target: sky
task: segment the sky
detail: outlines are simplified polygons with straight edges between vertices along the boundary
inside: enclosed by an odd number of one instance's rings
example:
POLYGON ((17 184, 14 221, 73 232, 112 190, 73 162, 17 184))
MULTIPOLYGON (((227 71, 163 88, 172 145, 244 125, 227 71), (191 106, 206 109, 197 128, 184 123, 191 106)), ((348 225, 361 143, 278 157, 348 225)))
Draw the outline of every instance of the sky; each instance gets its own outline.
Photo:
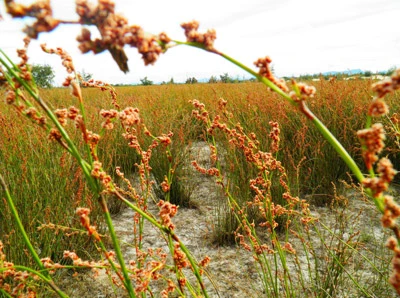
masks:
MULTIPOLYGON (((191 1, 187 0, 155 0, 149 1, 115 0, 117 12, 128 18, 130 24, 140 25, 146 32, 157 34, 164 31, 172 38, 178 40, 186 40, 180 23, 195 20, 200 22, 200 33, 212 28, 217 32, 216 48, 246 65, 254 69, 254 61, 261 57, 270 56, 276 76, 294 76, 332 71, 343 71, 351 69, 378 71, 400 66, 400 27, 398 22, 400 13, 400 0, 218 0, 191 1)), ((155 65, 145 66, 140 56, 134 48, 125 47, 129 62, 130 73, 122 73, 108 52, 95 55, 91 53, 81 54, 77 47, 76 37, 81 31, 81 25, 62 25, 52 32, 41 34, 38 40, 31 43, 28 53, 31 63, 51 65, 56 72, 56 84, 61 84, 66 75, 57 56, 43 53, 40 48, 40 44, 45 43, 50 47, 62 47, 71 55, 77 70, 93 74, 93 78, 111 83, 135 84, 145 77, 155 82, 169 81, 172 77, 175 82, 184 82, 188 78, 206 79, 228 73, 231 77, 250 78, 247 74, 236 66, 214 54, 186 46, 174 47, 161 56, 155 65)), ((0 11, 4 18, 0 23, 0 47, 14 59, 16 49, 22 47, 23 27, 33 19, 11 20, 5 13, 4 1, 0 1, 0 11)), ((51 0, 55 18, 70 20, 77 20, 73 0, 51 0)), ((96 27, 88 27, 94 37, 98 33, 96 27)), ((33 1, 20 0, 19 3, 29 3, 33 1)))

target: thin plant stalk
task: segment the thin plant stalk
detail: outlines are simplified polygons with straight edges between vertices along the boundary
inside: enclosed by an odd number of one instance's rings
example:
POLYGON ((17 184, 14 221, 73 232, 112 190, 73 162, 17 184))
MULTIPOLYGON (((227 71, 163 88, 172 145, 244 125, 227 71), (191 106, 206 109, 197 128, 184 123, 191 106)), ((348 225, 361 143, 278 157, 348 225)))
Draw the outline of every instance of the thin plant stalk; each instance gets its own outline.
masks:
POLYGON ((105 218, 108 228, 109 232, 117 258, 121 267, 121 269, 123 276, 124 277, 123 282, 127 291, 131 298, 132 297, 136 297, 132 284, 129 277, 128 271, 126 267, 125 263, 120 247, 118 239, 115 232, 110 214, 107 205, 105 201, 104 196, 101 195, 99 199, 100 204, 103 210, 103 214, 105 218))

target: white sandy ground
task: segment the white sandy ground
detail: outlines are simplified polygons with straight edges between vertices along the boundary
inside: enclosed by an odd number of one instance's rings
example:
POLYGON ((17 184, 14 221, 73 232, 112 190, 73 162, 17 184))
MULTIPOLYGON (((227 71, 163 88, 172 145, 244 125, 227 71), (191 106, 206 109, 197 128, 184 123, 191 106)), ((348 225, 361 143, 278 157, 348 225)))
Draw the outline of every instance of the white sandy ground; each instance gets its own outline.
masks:
MULTIPOLYGON (((266 297, 251 254, 236 246, 218 247, 211 243, 211 236, 216 209, 220 205, 223 198, 211 178, 193 172, 193 180, 195 187, 191 197, 199 208, 193 209, 180 208, 173 221, 176 225, 176 232, 180 238, 199 261, 207 255, 212 259, 208 269, 217 290, 215 290, 209 279, 205 278, 205 283, 211 297, 266 297)), ((363 201, 355 191, 351 191, 348 196, 349 202, 345 214, 350 215, 348 219, 354 219, 354 223, 349 223, 346 232, 337 228, 333 228, 334 232, 345 240, 357 229, 360 230, 365 247, 371 249, 379 249, 388 237, 381 227, 379 221, 379 216, 372 203, 363 201), (356 219, 360 211, 360 216, 356 219)), ((104 273, 94 280, 87 274, 80 274, 67 285, 65 290, 72 297, 123 297, 127 295, 119 290, 114 292, 106 275, 104 273)), ((133 228, 132 221, 134 213, 131 209, 125 209, 113 218, 116 232, 123 246, 123 253, 126 260, 135 259, 135 249, 128 244, 133 242, 133 228)), ((355 256, 345 268, 355 276, 359 276, 367 283, 373 284, 377 277, 365 261, 355 256)), ((145 225, 144 247, 162 247, 168 252, 165 241, 159 236, 159 232, 147 223, 145 225)), ((312 214, 330 227, 335 227, 335 212, 327 207, 312 207, 312 214)), ((192 146, 192 153, 202 165, 208 164, 209 149, 204 143, 200 142, 192 146)), ((312 283, 307 276, 307 259, 305 254, 301 249, 300 242, 293 238, 292 243, 297 250, 300 263, 307 283, 312 283)), ((338 291, 335 297, 361 297, 344 273, 344 278, 347 282, 346 291, 338 291)), ((321 254, 324 249, 315 232, 311 232, 313 244, 321 254)), ((157 215, 157 207, 151 202, 148 208, 157 215)), ((293 258, 288 256, 289 269, 294 270, 293 258)), ((154 289, 155 297, 159 297, 157 283, 154 289)), ((388 250, 380 249, 387 255, 386 260, 390 259, 388 250)), ((375 296, 377 297, 392 297, 390 296, 375 296)))

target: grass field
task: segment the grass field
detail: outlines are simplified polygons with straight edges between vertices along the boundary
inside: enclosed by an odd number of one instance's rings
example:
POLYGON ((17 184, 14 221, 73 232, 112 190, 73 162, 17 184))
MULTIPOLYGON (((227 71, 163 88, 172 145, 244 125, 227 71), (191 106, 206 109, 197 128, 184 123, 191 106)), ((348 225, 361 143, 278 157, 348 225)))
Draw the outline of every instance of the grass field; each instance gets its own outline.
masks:
MULTIPOLYGON (((153 150, 150 161, 151 173, 147 178, 159 186, 167 179, 170 187, 167 199, 183 208, 197 206, 192 198, 187 168, 188 149, 194 142, 205 141, 218 147, 220 169, 223 173, 220 183, 226 185, 235 201, 248 215, 249 222, 261 223, 264 216, 257 206, 252 204, 256 190, 249 185, 249 181, 259 176, 259 170, 238 147, 233 146, 231 137, 221 131, 210 134, 205 125, 192 115, 193 105, 189 101, 196 99, 204 104, 211 118, 220 114, 221 121, 234 128, 240 123, 242 131, 259 141, 258 150, 269 153, 273 144, 270 121, 278 122, 280 130, 279 150, 274 153, 274 158, 282 163, 284 171, 268 170, 268 195, 273 203, 298 210, 299 206, 292 206, 281 195, 288 192, 314 206, 335 206, 338 197, 349 193, 343 186, 342 180, 351 183, 351 176, 346 165, 332 148, 295 108, 267 89, 260 83, 234 83, 117 87, 118 103, 122 109, 131 106, 139 109, 141 121, 154 137, 173 132, 172 143, 167 147, 159 146, 153 150), (227 101, 226 110, 219 105, 221 97, 227 101)), ((82 171, 73 158, 54 142, 48 140, 47 133, 30 124, 30 120, 20 116, 11 106, 2 103, 0 111, 0 171, 7 183, 24 226, 40 257, 50 257, 55 262, 70 264, 63 259, 63 250, 73 250, 83 259, 98 259, 96 242, 91 241, 74 212, 79 207, 91 208, 91 222, 96 225, 100 234, 107 230, 97 200, 87 186, 82 171)), ((365 127, 366 113, 373 94, 369 80, 335 81, 312 82, 318 91, 316 96, 308 101, 309 105, 359 164, 363 164, 356 132, 365 127)), ((127 140, 122 137, 124 130, 116 124, 113 131, 99 129, 104 119, 99 114, 101 109, 113 109, 109 93, 90 88, 82 88, 87 119, 87 130, 101 132, 101 139, 96 152, 103 165, 103 169, 120 183, 122 179, 114 172, 118 165, 127 178, 134 179, 140 171, 136 165, 141 163, 141 155, 127 145, 127 140)), ((0 192, 3 203, 0 213, 0 238, 4 244, 5 258, 16 264, 35 267, 33 258, 29 256, 5 200, 5 192, 0 192)), ((368 235, 363 234, 363 240, 344 241, 344 246, 332 242, 326 246, 338 255, 330 255, 332 276, 341 275, 349 259, 365 253, 373 264, 389 253, 384 250, 371 254, 365 243, 368 235)), ((334 297, 340 282, 329 284, 329 279, 320 278, 315 287, 302 283, 301 272, 289 273, 284 270, 279 278, 286 296, 297 296, 305 287, 312 297, 334 297)), ((233 245, 241 239, 235 232, 246 230, 234 216, 232 206, 218 211, 214 243, 221 245, 233 245)), ((41 95, 53 110, 78 104, 68 88, 41 89, 41 95)), ((389 263, 382 278, 378 279, 369 288, 359 280, 362 295, 373 297, 391 297, 387 277, 389 270, 389 263)), ((391 159, 395 168, 400 168, 399 148, 396 142, 396 135, 389 122, 389 117, 382 120, 387 132, 385 155, 391 159)), ((285 239, 291 229, 309 236, 289 213, 276 217, 276 239, 285 239), (288 223, 289 217, 294 224, 288 223)), ((144 126, 138 126, 137 136, 142 148, 147 148, 154 140, 145 133, 144 126)), ((85 151, 80 134, 70 122, 66 127, 75 143, 85 151)), ((399 93, 393 93, 385 98, 392 112, 399 109, 399 93)), ((118 213, 123 206, 115 197, 107 200, 111 212, 118 213)), ((260 276, 265 276, 278 269, 261 267, 260 276)), ((277 284, 272 282, 271 298, 279 293, 277 284)), ((310 261, 314 256, 313 249, 304 245, 303 249, 308 249, 310 261)), ((157 199, 166 199, 165 192, 158 190, 157 199)), ((315 268, 310 268, 308 275, 319 276, 315 268)), ((262 239, 268 233, 264 230, 260 235, 262 239)), ((104 241, 111 246, 110 239, 104 241)))

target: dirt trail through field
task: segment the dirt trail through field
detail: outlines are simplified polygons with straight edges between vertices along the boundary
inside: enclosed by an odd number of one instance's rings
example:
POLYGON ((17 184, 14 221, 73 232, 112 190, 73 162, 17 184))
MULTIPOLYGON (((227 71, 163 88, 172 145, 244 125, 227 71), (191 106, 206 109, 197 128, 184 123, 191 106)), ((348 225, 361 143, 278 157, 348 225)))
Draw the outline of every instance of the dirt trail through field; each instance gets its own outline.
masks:
MULTIPOLYGON (((261 297, 265 296, 259 275, 256 270, 256 265, 251 253, 235 246, 219 247, 211 242, 216 214, 216 210, 224 199, 214 182, 212 178, 193 172, 192 179, 195 186, 191 199, 196 202, 197 209, 180 208, 173 220, 176 226, 176 233, 194 255, 199 262, 207 255, 212 259, 207 271, 210 272, 211 281, 205 276, 205 284, 211 297, 261 297)), ((363 210, 358 219, 358 227, 365 237, 370 237, 366 245, 374 246, 385 241, 385 237, 379 224, 379 220, 375 211, 371 204, 361 201, 355 196, 349 199, 349 203, 345 212, 348 215, 354 214, 354 219, 361 209, 363 210)), ((71 297, 124 297, 124 293, 119 290, 113 291, 105 274, 101 274, 101 276, 94 280, 86 276, 81 277, 78 285, 68 291, 71 297)), ((123 246, 123 253, 126 260, 134 260, 136 255, 133 246, 133 220, 134 212, 130 209, 126 209, 113 218, 116 232, 123 246)), ((348 231, 344 231, 335 225, 337 221, 334 216, 335 212, 326 207, 314 208, 312 214, 319 218, 344 240, 348 238, 354 227, 349 224, 348 231)), ((159 232, 146 222, 145 227, 144 248, 156 248, 161 247, 166 251, 168 251, 165 241, 161 238, 159 232)), ((200 165, 207 166, 209 159, 209 149, 205 143, 200 142, 193 145, 191 152, 192 156, 196 158, 200 165)), ((362 266, 356 261, 351 261, 355 264, 349 269, 354 274, 358 274, 372 281, 376 277, 371 274, 369 266, 362 266)), ((304 276, 307 277, 307 259, 305 253, 298 249, 298 256, 304 270, 304 276)), ((158 207, 153 203, 149 203, 149 210, 154 214, 158 213, 158 207)), ((357 297, 355 293, 346 292, 335 297, 357 297)), ((324 248, 315 236, 314 244, 321 252, 324 248)), ((156 296, 163 289, 156 286, 152 288, 156 296)), ((295 247, 302 248, 298 240, 291 241, 295 247)), ((289 268, 294 270, 294 264, 289 257, 289 268)))

